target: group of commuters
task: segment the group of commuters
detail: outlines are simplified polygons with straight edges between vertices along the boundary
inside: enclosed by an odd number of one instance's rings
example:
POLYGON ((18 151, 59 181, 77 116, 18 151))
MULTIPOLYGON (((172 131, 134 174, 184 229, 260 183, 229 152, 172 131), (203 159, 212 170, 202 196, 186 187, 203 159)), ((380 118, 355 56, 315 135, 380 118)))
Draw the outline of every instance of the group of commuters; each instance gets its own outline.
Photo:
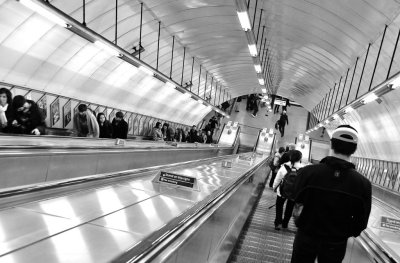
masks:
POLYGON ((293 245, 291 263, 314 263, 317 258, 318 262, 341 263, 346 253, 348 237, 357 237, 367 227, 369 215, 371 210, 371 184, 368 179, 356 171, 354 164, 350 162, 350 157, 357 150, 358 136, 358 131, 349 125, 341 125, 332 133, 331 142, 332 155, 322 159, 319 164, 305 166, 301 163, 302 155, 300 151, 296 150, 294 145, 289 145, 286 150, 282 146, 275 155, 273 161, 270 165, 272 172, 271 180, 269 184, 277 194, 276 207, 275 230, 288 228, 288 224, 293 214, 297 230, 293 245), (286 202, 285 212, 283 207, 286 202))
MULTIPOLYGON (((46 126, 43 114, 38 106, 34 101, 27 99, 21 95, 17 95, 13 97, 9 89, 5 88, 0 88, 0 132, 4 133, 38 135, 44 135, 46 126)), ((73 118, 74 126, 77 133, 78 137, 109 138, 115 138, 126 139, 128 132, 128 124, 123 118, 123 112, 117 112, 115 117, 110 124, 103 113, 99 113, 95 118, 95 113, 84 104, 80 104, 78 107, 78 111, 73 118)))
POLYGON ((44 134, 45 127, 45 123, 39 108, 35 102, 31 100, 27 100, 24 96, 18 95, 13 98, 11 93, 8 89, 4 88, 0 88, 0 132, 6 133, 21 134, 26 134, 37 135, 44 134))
POLYGON ((250 94, 247 99, 246 108, 247 111, 252 111, 251 115, 254 119, 256 117, 259 110, 259 103, 262 97, 262 95, 260 94, 250 94))
POLYGON ((218 121, 215 115, 208 122, 204 129, 198 129, 194 124, 191 129, 187 128, 186 129, 178 128, 175 130, 167 123, 162 124, 158 121, 152 131, 153 140, 158 141, 188 142, 189 143, 213 143, 213 136, 215 131, 218 126, 218 121))
POLYGON ((117 112, 111 123, 106 119, 105 113, 98 113, 96 118, 94 112, 84 104, 80 104, 78 107, 78 113, 73 117, 74 126, 77 131, 79 137, 106 138, 112 138, 127 139, 128 129, 128 124, 123 118, 124 116, 122 112, 117 112))

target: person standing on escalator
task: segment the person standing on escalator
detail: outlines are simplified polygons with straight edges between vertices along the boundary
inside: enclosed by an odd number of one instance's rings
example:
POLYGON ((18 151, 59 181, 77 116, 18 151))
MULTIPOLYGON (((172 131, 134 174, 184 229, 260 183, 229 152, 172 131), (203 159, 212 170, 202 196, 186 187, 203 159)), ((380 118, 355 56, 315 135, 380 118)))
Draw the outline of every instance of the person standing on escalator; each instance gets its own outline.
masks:
POLYGON ((356 151, 358 140, 358 131, 349 125, 341 125, 333 131, 331 138, 331 147, 333 154, 322 159, 319 164, 307 166, 298 171, 295 184, 295 202, 303 206, 302 211, 297 213, 298 217, 295 221, 298 230, 294 239, 291 263, 314 263, 316 258, 320 262, 338 263, 343 261, 346 251, 348 237, 357 237, 367 226, 370 213, 372 196, 371 183, 368 179, 356 171, 355 166, 350 160, 351 155, 356 151))
POLYGON ((77 132, 78 137, 82 137, 99 138, 100 131, 98 123, 96 118, 92 113, 89 109, 88 111, 87 105, 81 103, 78 107, 78 114, 77 112, 73 119, 74 124, 74 128, 78 131, 77 132))
POLYGON ((284 135, 285 127, 287 123, 287 125, 289 124, 288 119, 288 115, 287 117, 286 111, 283 111, 281 115, 279 120, 278 121, 279 130, 281 134, 281 137, 285 136, 284 135))
POLYGON ((123 113, 119 111, 120 112, 117 112, 115 117, 112 122, 113 134, 113 138, 126 139, 127 139, 128 129, 128 124, 123 118, 123 113))

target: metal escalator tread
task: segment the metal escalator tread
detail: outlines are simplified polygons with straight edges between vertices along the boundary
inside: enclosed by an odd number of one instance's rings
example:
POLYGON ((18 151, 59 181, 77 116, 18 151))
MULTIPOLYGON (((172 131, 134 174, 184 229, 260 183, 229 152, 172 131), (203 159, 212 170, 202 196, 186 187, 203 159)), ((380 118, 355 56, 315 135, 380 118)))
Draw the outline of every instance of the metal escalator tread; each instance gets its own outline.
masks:
POLYGON ((288 229, 278 231, 274 229, 275 207, 268 209, 271 205, 275 204, 276 199, 276 195, 270 188, 265 188, 254 207, 242 230, 235 247, 230 256, 228 262, 248 263, 271 262, 277 263, 275 262, 283 263, 290 262, 294 237, 296 228, 291 220, 288 229))

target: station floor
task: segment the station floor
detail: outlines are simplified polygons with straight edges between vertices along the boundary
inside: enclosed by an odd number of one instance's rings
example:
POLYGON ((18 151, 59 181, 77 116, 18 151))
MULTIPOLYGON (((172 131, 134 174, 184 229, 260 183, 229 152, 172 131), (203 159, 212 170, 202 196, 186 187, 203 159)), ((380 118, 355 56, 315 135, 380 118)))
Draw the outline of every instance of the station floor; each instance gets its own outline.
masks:
MULTIPOLYGON (((221 122, 226 123, 230 121, 245 125, 241 127, 241 133, 249 134, 249 140, 254 139, 254 145, 257 138, 258 132, 259 129, 268 128, 268 129, 273 128, 277 135, 277 147, 284 146, 289 143, 294 143, 296 138, 300 133, 304 133, 306 130, 307 117, 308 113, 304 108, 294 106, 288 107, 287 112, 289 123, 285 128, 285 134, 282 138, 278 130, 274 129, 275 123, 280 117, 282 106, 280 109, 279 113, 268 112, 268 107, 259 107, 259 112, 255 118, 251 116, 252 111, 246 111, 246 99, 242 99, 242 101, 238 102, 238 112, 233 109, 229 119, 226 118, 221 122)), ((252 140, 248 142, 251 144, 252 140)))

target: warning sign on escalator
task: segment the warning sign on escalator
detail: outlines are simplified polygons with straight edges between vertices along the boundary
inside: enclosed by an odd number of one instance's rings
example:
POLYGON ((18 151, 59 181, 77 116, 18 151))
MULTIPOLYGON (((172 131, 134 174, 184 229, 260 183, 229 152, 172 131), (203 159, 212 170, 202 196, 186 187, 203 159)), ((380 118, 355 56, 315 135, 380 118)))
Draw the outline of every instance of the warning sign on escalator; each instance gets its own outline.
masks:
POLYGON ((168 172, 162 171, 157 174, 157 175, 153 180, 153 182, 161 183, 166 184, 172 186, 188 188, 195 190, 198 190, 198 187, 196 178, 185 175, 168 172))
POLYGON ((382 216, 381 219, 381 227, 387 229, 398 231, 400 231, 400 220, 388 217, 382 216))

